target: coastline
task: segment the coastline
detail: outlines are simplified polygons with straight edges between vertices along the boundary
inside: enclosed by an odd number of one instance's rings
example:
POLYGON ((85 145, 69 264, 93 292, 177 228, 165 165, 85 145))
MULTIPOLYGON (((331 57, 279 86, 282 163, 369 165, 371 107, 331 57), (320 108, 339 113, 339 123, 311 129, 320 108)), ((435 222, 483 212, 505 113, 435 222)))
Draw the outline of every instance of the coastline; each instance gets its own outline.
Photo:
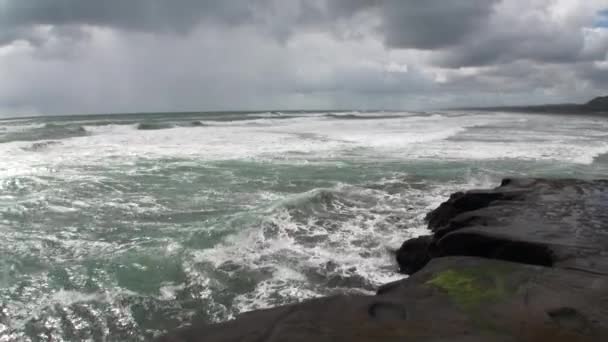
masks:
POLYGON ((476 107, 468 107, 448 109, 449 110, 455 110, 486 111, 501 111, 517 113, 545 114, 568 115, 579 115, 600 116, 604 116, 608 115, 608 96, 600 96, 582 104, 573 103, 551 104, 512 106, 514 105, 500 106, 476 107))
POLYGON ((418 341, 598 341, 608 337, 608 235, 608 180, 587 181, 570 179, 504 179, 500 187, 490 190, 474 190, 455 194, 426 217, 433 235, 405 241, 396 256, 402 272, 412 274, 409 278, 381 286, 375 296, 344 295, 315 299, 301 303, 245 313, 231 321, 212 325, 197 322, 161 337, 158 341, 377 341, 399 341, 411 339, 418 341))

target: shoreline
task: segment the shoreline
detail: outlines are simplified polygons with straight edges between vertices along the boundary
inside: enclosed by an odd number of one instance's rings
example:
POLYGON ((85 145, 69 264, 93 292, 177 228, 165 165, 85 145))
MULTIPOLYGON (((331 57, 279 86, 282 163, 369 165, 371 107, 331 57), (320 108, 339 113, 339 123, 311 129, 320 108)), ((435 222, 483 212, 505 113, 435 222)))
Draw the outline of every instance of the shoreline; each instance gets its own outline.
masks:
POLYGON ((314 299, 300 303, 244 313, 232 321, 209 325, 198 322, 160 337, 159 341, 399 341, 411 339, 418 341, 575 341, 596 341, 608 338, 608 200, 608 180, 587 181, 570 179, 505 179, 499 187, 489 190, 474 190, 456 193, 427 216, 428 227, 434 234, 405 241, 395 256, 402 271, 411 277, 381 286, 375 296, 343 295, 314 299))

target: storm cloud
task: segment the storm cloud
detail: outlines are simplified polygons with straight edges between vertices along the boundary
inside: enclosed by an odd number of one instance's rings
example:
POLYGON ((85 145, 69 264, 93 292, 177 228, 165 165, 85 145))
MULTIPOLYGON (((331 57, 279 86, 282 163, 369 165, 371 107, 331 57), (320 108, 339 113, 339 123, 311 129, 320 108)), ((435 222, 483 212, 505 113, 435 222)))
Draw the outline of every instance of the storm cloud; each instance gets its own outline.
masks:
POLYGON ((558 101, 579 101, 608 92, 608 32, 605 0, 574 1, 566 0, 473 0, 453 1, 431 0, 257 0, 253 1, 145 0, 82 1, 78 0, 0 0, 0 115, 190 110, 349 108, 413 109, 465 105, 485 105, 510 101, 517 103, 536 103, 558 101))

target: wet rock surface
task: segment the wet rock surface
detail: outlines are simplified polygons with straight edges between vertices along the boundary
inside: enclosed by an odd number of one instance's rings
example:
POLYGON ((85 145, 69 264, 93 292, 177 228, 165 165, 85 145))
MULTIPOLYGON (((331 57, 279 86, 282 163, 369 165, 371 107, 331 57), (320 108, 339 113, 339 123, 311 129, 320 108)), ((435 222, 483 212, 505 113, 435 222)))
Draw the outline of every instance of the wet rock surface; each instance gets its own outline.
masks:
POLYGON ((475 256, 539 265, 573 269, 608 275, 608 181, 557 180, 535 179, 505 179, 500 187, 492 190, 477 190, 452 195, 449 200, 428 215, 429 228, 435 233, 431 238, 426 237, 427 245, 425 251, 420 253, 420 245, 415 248, 406 242, 396 254, 401 268, 405 273, 411 273, 421 268, 420 262, 407 264, 419 254, 421 259, 427 252, 426 260, 436 257, 456 255, 475 256))
POLYGON ((246 313, 232 321, 211 325, 199 322, 161 337, 161 341, 440 341, 608 341, 608 208, 608 181, 513 179, 492 190, 479 190, 456 194, 428 215, 429 227, 435 234, 405 242, 396 255, 402 272, 413 273, 409 278, 381 286, 376 296, 340 296, 321 298, 297 304, 246 313))

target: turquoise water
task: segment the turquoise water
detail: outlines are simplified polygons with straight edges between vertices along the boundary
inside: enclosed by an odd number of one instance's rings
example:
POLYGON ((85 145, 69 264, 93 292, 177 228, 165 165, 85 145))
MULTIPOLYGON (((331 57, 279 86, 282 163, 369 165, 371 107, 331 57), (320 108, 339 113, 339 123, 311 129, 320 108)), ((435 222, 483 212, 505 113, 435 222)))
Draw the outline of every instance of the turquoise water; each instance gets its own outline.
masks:
POLYGON ((241 312, 336 293, 372 293, 378 285, 400 278, 390 252, 405 240, 425 232, 424 215, 456 190, 495 186, 506 176, 531 176, 600 178, 608 176, 608 120, 595 117, 530 115, 501 113, 311 113, 290 112, 286 113, 192 113, 86 116, 0 120, 0 129, 0 306, 0 341, 144 340, 196 319, 216 322, 229 319, 241 312))

